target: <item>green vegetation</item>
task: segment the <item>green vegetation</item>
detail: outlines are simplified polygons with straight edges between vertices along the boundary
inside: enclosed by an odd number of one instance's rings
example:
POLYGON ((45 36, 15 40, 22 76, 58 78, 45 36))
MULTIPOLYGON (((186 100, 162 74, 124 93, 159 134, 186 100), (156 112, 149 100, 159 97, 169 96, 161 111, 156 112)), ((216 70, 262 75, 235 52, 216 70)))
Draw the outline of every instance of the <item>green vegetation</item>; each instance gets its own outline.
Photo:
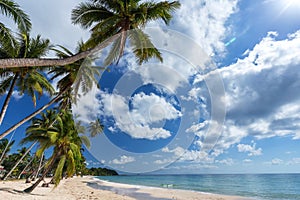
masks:
POLYGON ((119 174, 114 170, 109 169, 105 168, 85 168, 87 169, 83 171, 82 174, 85 175, 100 176, 115 176, 119 174))

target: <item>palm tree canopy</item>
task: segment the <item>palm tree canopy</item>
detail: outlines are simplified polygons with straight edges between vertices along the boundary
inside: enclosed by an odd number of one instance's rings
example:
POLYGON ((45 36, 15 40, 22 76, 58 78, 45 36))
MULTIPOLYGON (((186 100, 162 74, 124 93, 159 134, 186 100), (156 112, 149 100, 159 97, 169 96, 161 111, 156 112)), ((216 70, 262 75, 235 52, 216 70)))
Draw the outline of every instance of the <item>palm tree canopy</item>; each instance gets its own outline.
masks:
MULTIPOLYGON (((59 107, 63 109, 66 108, 71 108, 71 103, 76 103, 81 91, 84 95, 91 90, 93 86, 98 86, 98 82, 96 76, 100 75, 99 68, 93 67, 91 62, 87 59, 82 59, 70 64, 63 66, 57 66, 51 69, 48 73, 53 76, 49 80, 53 80, 57 78, 62 77, 57 83, 57 87, 61 93, 67 89, 69 90, 60 98, 61 102, 59 107), (81 65, 85 62, 83 66, 81 65)), ((71 51, 64 47, 59 45, 58 48, 52 48, 56 53, 59 58, 66 58, 75 55, 71 51)), ((85 51, 85 48, 83 42, 78 42, 77 53, 85 51)))
POLYGON ((41 155, 47 148, 53 147, 53 153, 50 159, 49 158, 49 163, 54 163, 54 160, 57 160, 58 162, 54 175, 55 184, 57 185, 62 177, 62 175, 65 165, 66 167, 67 176, 71 176, 75 172, 76 166, 80 160, 81 156, 80 148, 84 144, 89 147, 89 140, 83 135, 79 135, 74 122, 72 113, 70 111, 66 110, 59 112, 52 110, 48 110, 47 112, 42 114, 40 118, 34 118, 31 125, 26 129, 26 137, 22 141, 22 143, 37 141, 39 142, 39 148, 36 155, 41 155))
POLYGON ((5 138, 6 139, 1 139, 0 142, 0 165, 2 160, 5 156, 6 158, 6 154, 11 150, 11 148, 13 145, 15 141, 16 140, 10 141, 9 140, 5 138))
POLYGON ((144 27, 148 22, 160 19, 165 23, 168 24, 172 17, 171 13, 176 9, 180 7, 180 3, 177 1, 170 2, 166 1, 156 3, 154 2, 143 2, 140 0, 90 0, 89 2, 81 3, 73 10, 71 19, 74 24, 80 24, 84 29, 91 28, 91 38, 86 42, 87 47, 92 48, 106 39, 120 33, 120 37, 116 39, 112 46, 111 52, 105 62, 106 66, 107 65, 114 61, 119 60, 123 53, 127 36, 129 35, 130 42, 134 45, 146 43, 145 49, 140 45, 138 49, 134 49, 134 52, 140 64, 152 57, 156 58, 162 61, 162 58, 160 53, 151 42, 149 36, 142 32, 140 29, 144 27), (138 29, 138 33, 131 35, 131 32, 127 33, 128 30, 138 29), (143 41, 138 43, 137 39, 143 41))
MULTIPOLYGON (((0 14, 4 15, 8 17, 12 18, 17 25, 20 32, 25 33, 30 31, 31 27, 31 23, 28 15, 21 9, 20 10, 20 6, 13 1, 9 0, 0 0, 0 14)), ((8 48, 11 46, 15 47, 16 43, 17 43, 10 29, 4 24, 0 22, 0 46, 2 46, 6 48, 8 48)), ((0 58, 3 58, 1 54, 1 51, 0 54, 0 58)))
POLYGON ((19 30, 20 30, 23 32, 29 32, 31 28, 31 23, 28 15, 22 10, 18 4, 13 1, 9 0, 0 0, 0 13, 4 15, 13 19, 14 21, 18 26, 19 30))
MULTIPOLYGON (((0 84, 0 91, 2 95, 11 87, 11 83, 14 77, 17 75, 17 80, 16 85, 18 89, 20 95, 27 94, 32 97, 32 100, 35 106, 36 104, 36 92, 39 98, 43 93, 44 90, 51 95, 55 92, 52 86, 44 75, 43 72, 39 71, 38 67, 33 67, 31 68, 26 68, 4 69, 0 69, 0 74, 3 78, 0 84)), ((30 38, 28 34, 22 34, 20 33, 17 39, 16 47, 12 47, 8 48, 0 45, 0 55, 4 58, 37 58, 46 55, 50 47, 50 41, 47 39, 42 39, 40 35, 39 35, 34 38, 30 38)))

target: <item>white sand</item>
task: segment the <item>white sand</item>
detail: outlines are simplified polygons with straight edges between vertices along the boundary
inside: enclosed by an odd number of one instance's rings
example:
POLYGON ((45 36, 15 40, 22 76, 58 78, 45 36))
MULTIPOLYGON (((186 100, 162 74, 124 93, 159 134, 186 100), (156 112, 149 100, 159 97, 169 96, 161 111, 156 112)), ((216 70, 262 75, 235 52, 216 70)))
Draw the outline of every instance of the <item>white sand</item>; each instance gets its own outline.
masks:
POLYGON ((29 200, 94 200, 131 200, 135 199, 142 200, 165 200, 169 199, 184 200, 246 200, 246 198, 231 196, 201 193, 192 191, 168 189, 139 186, 107 182, 96 180, 92 177, 76 177, 63 180, 57 188, 53 189, 53 184, 48 188, 46 188, 39 186, 30 194, 26 194, 21 191, 30 186, 32 184, 25 184, 25 180, 15 181, 0 181, 0 200, 18 200, 22 199, 29 200))

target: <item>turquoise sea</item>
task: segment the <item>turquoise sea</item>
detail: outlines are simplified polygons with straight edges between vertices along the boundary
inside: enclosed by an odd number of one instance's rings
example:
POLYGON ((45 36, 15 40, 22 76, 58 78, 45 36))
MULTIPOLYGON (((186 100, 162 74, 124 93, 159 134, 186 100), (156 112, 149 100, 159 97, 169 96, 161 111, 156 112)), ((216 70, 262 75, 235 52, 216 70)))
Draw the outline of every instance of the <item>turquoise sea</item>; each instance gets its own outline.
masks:
POLYGON ((105 176, 98 177, 99 179, 114 182, 137 185, 178 189, 191 190, 211 193, 249 197, 259 200, 300 200, 300 174, 227 174, 215 174, 213 175, 151 175, 105 176))

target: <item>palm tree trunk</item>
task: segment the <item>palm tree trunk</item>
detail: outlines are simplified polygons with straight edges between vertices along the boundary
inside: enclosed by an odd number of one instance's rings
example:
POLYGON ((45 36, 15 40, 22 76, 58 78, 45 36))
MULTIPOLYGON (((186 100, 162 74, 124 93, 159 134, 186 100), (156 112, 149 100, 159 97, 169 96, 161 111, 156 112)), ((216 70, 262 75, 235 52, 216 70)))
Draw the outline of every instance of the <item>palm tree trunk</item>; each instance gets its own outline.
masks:
POLYGON ((106 47, 118 37, 119 37, 119 33, 107 39, 103 42, 99 44, 94 48, 74 55, 66 58, 60 59, 53 59, 27 58, 18 58, 4 59, 0 59, 0 64, 1 68, 13 68, 28 67, 41 66, 39 67, 45 66, 43 67, 54 66, 64 66, 75 62, 81 59, 83 59, 97 52, 106 47))
POLYGON ((43 179, 44 181, 44 179, 47 174, 52 168, 55 163, 56 159, 59 157, 59 153, 56 153, 52 158, 52 160, 51 160, 49 165, 48 166, 44 171, 41 177, 31 186, 25 189, 24 192, 29 193, 31 193, 39 184, 43 179))
POLYGON ((24 154, 19 160, 8 173, 3 179, 4 180, 5 180, 10 176, 13 171, 18 165, 25 157, 27 155, 37 142, 34 142, 27 150, 24 154))
POLYGON ((12 142, 11 144, 11 141, 13 137, 15 132, 11 135, 10 139, 9 139, 7 144, 4 149, 0 158, 0 165, 1 165, 4 158, 6 154, 10 149, 8 149, 9 146, 13 144, 12 142))
POLYGON ((13 91, 14 88, 16 84, 17 80, 19 76, 19 73, 17 73, 15 74, 13 79, 9 90, 5 100, 2 107, 0 117, 0 125, 1 125, 3 120, 8 107, 8 105, 10 101, 13 91))
POLYGON ((20 179, 22 174, 24 173, 29 166, 33 161, 35 157, 35 154, 30 161, 24 168, 20 173, 17 179, 20 179))
POLYGON ((35 175, 34 180, 38 177, 39 172, 40 172, 43 159, 44 155, 44 152, 41 157, 37 171, 35 175))
POLYGON ((67 87, 54 98, 49 102, 37 110, 20 121, 8 129, 0 135, 0 139, 4 138, 6 136, 11 132, 15 130, 20 126, 34 117, 39 114, 50 106, 58 100, 61 96, 61 95, 65 93, 69 88, 67 87))

